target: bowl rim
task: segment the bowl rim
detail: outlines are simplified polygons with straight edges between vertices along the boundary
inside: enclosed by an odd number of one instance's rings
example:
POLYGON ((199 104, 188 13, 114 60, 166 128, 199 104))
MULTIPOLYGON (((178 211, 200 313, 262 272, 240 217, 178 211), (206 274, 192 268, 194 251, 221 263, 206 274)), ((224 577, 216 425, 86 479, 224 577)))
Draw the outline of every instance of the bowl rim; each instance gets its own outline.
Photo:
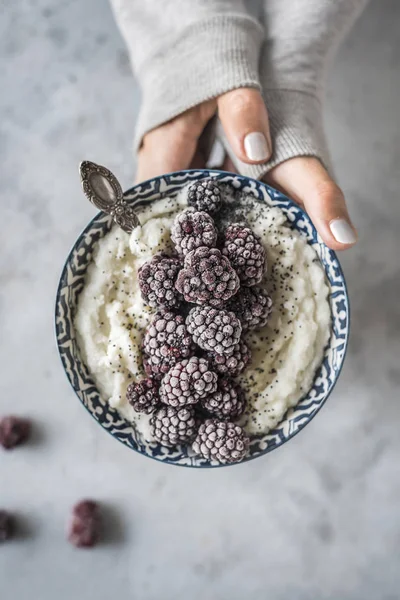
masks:
MULTIPOLYGON (((348 349, 351 323, 351 310, 348 289, 342 266, 336 252, 328 249, 336 262, 340 279, 343 285, 343 292, 346 305, 347 328, 345 336, 341 362, 331 387, 312 414, 293 431, 289 432, 283 441, 276 445, 268 446, 256 455, 248 455, 242 461, 235 463, 213 464, 209 462, 199 465, 188 463, 174 462, 154 456, 131 446, 127 444, 110 430, 105 428, 79 396, 78 392, 68 374, 63 363, 60 343, 57 331, 57 311, 61 294, 63 277, 78 242, 84 235, 90 231, 94 222, 101 216, 106 214, 98 210, 93 217, 76 238, 68 253, 61 270, 55 296, 54 329, 58 353, 62 368, 67 379, 78 400, 95 422, 113 438, 127 448, 140 455, 166 465, 193 469, 214 469, 241 465, 262 457, 280 448, 299 434, 315 417, 320 411, 332 393, 340 377, 345 361, 348 349)), ((269 196, 271 197, 270 191, 279 194, 281 200, 287 203, 288 207, 293 206, 300 212, 311 225, 312 229, 317 230, 305 210, 293 200, 277 189, 262 181, 243 175, 216 169, 187 169, 163 174, 143 181, 130 187, 123 193, 124 197, 134 193, 136 189, 161 180, 168 176, 184 176, 190 174, 203 174, 193 180, 200 179, 211 174, 235 177, 261 185, 266 188, 269 196)), ((296 405, 287 409, 286 414, 291 408, 295 408, 308 393, 313 385, 301 397, 296 405)), ((321 238, 321 243, 327 248, 325 244, 321 238)), ((281 422, 285 420, 285 415, 281 422)))

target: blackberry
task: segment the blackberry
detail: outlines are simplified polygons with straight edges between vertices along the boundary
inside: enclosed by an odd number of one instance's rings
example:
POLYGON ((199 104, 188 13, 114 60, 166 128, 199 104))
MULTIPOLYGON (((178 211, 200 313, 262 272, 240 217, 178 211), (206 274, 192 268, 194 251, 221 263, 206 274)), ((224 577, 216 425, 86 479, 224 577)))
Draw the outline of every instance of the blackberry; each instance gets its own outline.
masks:
POLYGON ((151 422, 152 434, 159 443, 164 446, 172 447, 182 443, 190 443, 195 437, 197 429, 197 422, 193 408, 188 406, 177 408, 170 406, 165 406, 156 411, 151 418, 151 422))
POLYGON ((209 214, 205 212, 196 212, 188 209, 180 213, 175 219, 171 231, 171 237, 178 253, 184 255, 197 248, 203 246, 212 248, 216 245, 217 237, 217 231, 213 221, 209 214))
POLYGON ((202 406, 211 415, 222 420, 225 419, 234 420, 243 414, 246 406, 246 401, 244 393, 241 387, 227 378, 221 378, 218 382, 217 390, 200 401, 202 406))
POLYGON ((186 320, 187 330, 192 334, 194 342, 204 350, 219 354, 224 354, 229 355, 234 353, 234 349, 240 338, 242 330, 241 323, 234 313, 229 311, 216 309, 209 306, 203 306, 192 308, 186 320))
POLYGON ((262 328, 267 322, 272 310, 272 299, 261 289, 256 287, 250 288, 243 287, 239 291, 230 301, 228 305, 229 309, 233 311, 239 319, 242 325, 243 331, 245 331, 262 328))
POLYGON ((0 509, 0 543, 9 540, 13 536, 14 530, 14 520, 10 514, 6 511, 0 509))
POLYGON ((208 363, 204 358, 192 357, 178 363, 166 374, 162 380, 160 388, 160 398, 162 402, 171 406, 176 407, 197 403, 203 397, 215 391, 217 387, 217 375, 209 369, 208 363))
POLYGON ((222 203, 221 189, 216 181, 212 178, 208 178, 193 182, 188 189, 187 201, 189 206, 193 206, 196 210, 203 211, 213 214, 220 210, 222 203))
POLYGON ((161 378, 174 365, 181 359, 189 357, 192 353, 193 347, 192 339, 186 328, 185 321, 182 316, 166 310, 161 310, 156 313, 145 334, 143 342, 144 364, 147 373, 157 378, 161 378))
POLYGON ((154 308, 160 307, 169 308, 173 308, 178 306, 182 299, 175 286, 175 282, 181 266, 179 259, 169 257, 161 253, 157 253, 152 259, 141 266, 138 271, 138 281, 142 296, 145 302, 150 306, 154 308))
POLYGON ((0 444, 5 449, 11 449, 24 443, 30 435, 30 422, 25 419, 13 416, 8 416, 0 419, 0 444))
POLYGON ((193 449, 195 453, 200 455, 208 460, 215 460, 223 464, 227 464, 241 461, 246 456, 249 444, 249 439, 242 428, 236 424, 227 421, 223 421, 216 419, 207 419, 200 427, 196 438, 193 444, 193 449))
POLYGON ((126 396, 128 402, 134 409, 137 412, 148 414, 154 411, 159 403, 158 386, 155 380, 151 378, 147 378, 137 383, 132 383, 128 386, 126 396))
POLYGON ((228 259, 223 256, 219 250, 214 248, 200 247, 186 255, 184 264, 184 268, 180 271, 175 285, 178 291, 182 293, 186 301, 199 304, 208 304, 212 306, 219 307, 223 305, 226 301, 238 291, 240 283, 237 275, 230 264, 228 259))
POLYGON ((209 362, 211 368, 219 374, 235 377, 242 373, 251 360, 251 352, 246 343, 242 339, 234 347, 232 355, 218 354, 210 352, 206 353, 206 358, 209 362))
POLYGON ((95 501, 91 500, 83 500, 74 506, 68 532, 68 539, 74 546, 82 548, 92 547, 99 541, 101 521, 99 507, 95 501))
POLYGON ((253 286, 261 281, 265 267, 265 251, 260 239, 250 228, 240 224, 234 223, 227 228, 224 234, 224 242, 222 251, 223 255, 227 257, 240 278, 242 285, 247 286, 253 286))

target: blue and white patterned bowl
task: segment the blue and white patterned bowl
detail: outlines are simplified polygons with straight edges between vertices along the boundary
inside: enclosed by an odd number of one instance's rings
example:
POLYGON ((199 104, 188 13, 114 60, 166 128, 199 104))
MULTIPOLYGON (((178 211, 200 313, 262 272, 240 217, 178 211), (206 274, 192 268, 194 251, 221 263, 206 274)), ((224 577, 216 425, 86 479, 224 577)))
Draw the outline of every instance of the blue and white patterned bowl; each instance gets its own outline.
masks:
MULTIPOLYGON (((247 461, 256 458, 282 445, 306 426, 320 409, 330 394, 339 376, 345 357, 349 331, 349 305, 346 287, 342 271, 335 253, 325 246, 308 217, 296 204, 279 192, 259 181, 218 171, 198 170, 178 172, 153 179, 136 186, 125 193, 125 197, 133 206, 154 201, 165 195, 174 195, 184 186, 191 181, 211 176, 242 191, 251 193, 258 199, 280 208, 285 214, 292 227, 300 232, 314 248, 323 266, 331 288, 330 301, 333 322, 330 340, 325 350, 323 361, 317 373, 312 387, 295 408, 289 410, 284 419, 275 429, 264 435, 252 438, 247 461)), ((112 226, 112 218, 100 212, 89 224, 79 237, 69 255, 62 272, 57 293, 55 322, 57 342, 62 363, 71 385, 84 406, 102 427, 128 447, 157 460, 175 465, 195 467, 220 466, 193 455, 190 449, 183 447, 171 449, 144 440, 131 424, 120 416, 100 395, 81 357, 73 321, 79 293, 83 289, 85 276, 96 242, 109 232, 112 226)))

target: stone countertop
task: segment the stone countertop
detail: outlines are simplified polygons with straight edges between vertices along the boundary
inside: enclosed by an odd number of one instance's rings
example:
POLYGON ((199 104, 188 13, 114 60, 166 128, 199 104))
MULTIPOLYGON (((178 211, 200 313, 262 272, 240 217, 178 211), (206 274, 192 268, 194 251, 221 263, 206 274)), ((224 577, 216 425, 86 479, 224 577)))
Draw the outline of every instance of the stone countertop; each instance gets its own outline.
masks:
POLYGON ((400 546, 399 392, 400 378, 400 249, 399 160, 400 120, 398 102, 400 95, 400 5, 394 0, 371 3, 341 51, 331 74, 327 106, 327 125, 335 167, 361 237, 357 248, 341 256, 352 300, 352 336, 347 361, 339 383, 326 406, 307 429, 278 451, 256 461, 226 469, 198 471, 163 465, 139 456, 117 443, 86 414, 70 388, 60 366, 53 334, 53 307, 58 277, 71 244, 94 212, 80 190, 77 165, 84 158, 109 166, 128 188, 133 178, 132 135, 139 97, 132 78, 127 57, 106 0, 23 0, 2 5, 0 31, 0 165, 1 222, 0 253, 0 412, 31 415, 36 425, 32 443, 11 453, 0 453, 0 506, 18 513, 22 527, 20 538, 0 548, 0 600, 71 600, 101 600, 115 597, 150 599, 233 600, 264 598, 271 600, 395 600, 400 584, 398 561, 400 546), (109 514, 105 543, 92 551, 76 551, 65 541, 65 524, 73 502, 88 495, 103 502, 109 514))

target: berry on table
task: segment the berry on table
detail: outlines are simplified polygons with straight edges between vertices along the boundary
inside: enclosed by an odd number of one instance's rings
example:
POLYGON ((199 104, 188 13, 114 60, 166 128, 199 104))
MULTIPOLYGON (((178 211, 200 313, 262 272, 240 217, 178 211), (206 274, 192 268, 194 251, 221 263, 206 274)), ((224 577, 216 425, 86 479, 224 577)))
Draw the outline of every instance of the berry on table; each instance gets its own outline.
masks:
POLYGON ((92 547, 98 543, 100 536, 100 532, 101 522, 99 506, 94 500, 82 500, 74 506, 68 532, 68 540, 75 546, 81 548, 87 548, 92 547))
POLYGON ((24 443, 28 439, 30 432, 30 422, 26 419, 14 416, 5 416, 0 421, 0 444, 5 449, 11 449, 24 443))
POLYGON ((13 537, 14 531, 14 520, 10 513, 4 510, 0 509, 0 543, 7 541, 13 537))

